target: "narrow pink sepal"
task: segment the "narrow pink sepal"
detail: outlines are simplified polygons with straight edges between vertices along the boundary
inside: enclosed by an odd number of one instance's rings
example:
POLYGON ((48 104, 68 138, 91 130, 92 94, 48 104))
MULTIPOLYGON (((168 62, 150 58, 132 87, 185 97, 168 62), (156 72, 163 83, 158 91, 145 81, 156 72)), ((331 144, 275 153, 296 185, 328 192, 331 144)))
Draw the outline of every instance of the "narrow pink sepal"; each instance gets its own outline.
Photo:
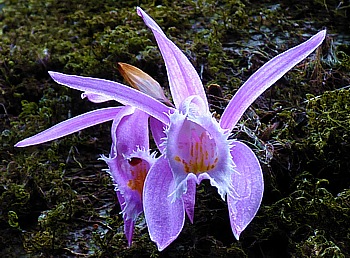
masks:
POLYGON ((249 224, 255 216, 260 206, 262 199, 264 189, 264 185, 262 171, 258 159, 252 150, 247 146, 241 142, 235 141, 232 148, 231 153, 234 162, 236 166, 235 171, 231 176, 234 193, 227 195, 227 199, 230 219, 232 231, 236 239, 238 240, 241 233, 249 224))
POLYGON ((17 143, 14 147, 24 147, 38 144, 54 140, 73 133, 92 126, 108 121, 113 120, 120 110, 121 107, 109 107, 88 112, 83 114, 64 121, 50 128, 31 137, 25 139, 17 143))
POLYGON ((134 229, 135 221, 131 219, 127 220, 124 220, 124 233, 126 237, 128 242, 128 246, 130 247, 132 243, 134 229))
POLYGON ((74 89, 99 95, 108 99, 113 99, 125 105, 129 105, 134 107, 145 112, 166 124, 169 122, 168 113, 173 111, 173 108, 169 107, 162 103, 147 95, 146 94, 127 86, 119 83, 107 80, 95 78, 78 76, 74 75, 68 75, 56 72, 49 71, 49 75, 58 83, 74 89))
MULTIPOLYGON (((124 226, 124 233, 127 239, 129 248, 131 246, 133 237, 134 227, 135 222, 131 219, 126 219, 126 216, 123 216, 124 226)), ((124 210, 126 205, 125 200, 122 194, 117 190, 116 192, 118 200, 119 203, 122 211, 124 210)))
POLYGON ((180 198, 172 202, 172 198, 168 196, 173 190, 174 186, 172 173, 167 160, 162 155, 150 169, 145 181, 143 193, 143 204, 144 212, 151 240, 156 243, 159 251, 163 250, 177 238, 183 228, 185 219, 185 213, 183 200, 180 198))
POLYGON ((182 199, 183 199, 186 213, 191 223, 193 224, 194 214, 195 199, 196 193, 196 182, 193 178, 189 178, 187 181, 187 189, 186 193, 183 194, 182 199))
POLYGON ((282 53, 272 59, 255 72, 238 90, 229 103, 221 117, 220 126, 224 129, 232 130, 233 128, 242 116, 246 110, 262 93, 272 85, 293 67, 304 59, 316 49, 323 41, 326 35, 326 29, 318 33, 305 42, 282 53))
POLYGON ((196 70, 188 59, 183 53, 172 41, 168 39, 164 33, 154 20, 148 15, 139 7, 137 7, 137 12, 139 16, 143 19, 145 23, 152 31, 155 37, 164 60, 166 66, 169 82, 169 84, 173 100, 176 107, 179 107, 182 101, 188 97, 192 95, 197 95, 201 97, 206 105, 207 110, 208 108, 207 99, 205 93, 203 85, 196 70))
POLYGON ((166 135, 164 131, 166 126, 163 123, 156 119, 152 117, 149 118, 150 127, 155 144, 156 142, 157 147, 162 154, 164 151, 165 146, 164 146, 161 144, 166 136, 166 135))

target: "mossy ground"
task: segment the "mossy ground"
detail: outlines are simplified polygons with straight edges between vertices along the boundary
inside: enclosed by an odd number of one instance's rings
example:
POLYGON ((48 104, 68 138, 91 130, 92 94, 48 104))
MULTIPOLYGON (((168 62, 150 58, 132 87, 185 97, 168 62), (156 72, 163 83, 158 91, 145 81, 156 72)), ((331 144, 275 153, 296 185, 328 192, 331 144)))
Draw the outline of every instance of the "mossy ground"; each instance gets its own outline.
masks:
POLYGON ((187 1, 118 1, 110 0, 86 1, 2 0, 0 4, 0 91, 0 257, 249 257, 350 257, 350 94, 348 89, 350 78, 349 17, 350 7, 348 2, 331 0, 282 1, 278 5, 272 1, 217 1, 211 0, 187 1), (328 28, 328 36, 322 47, 287 74, 253 104, 241 120, 234 132, 235 136, 249 144, 259 157, 264 170, 265 192, 262 205, 256 217, 242 234, 240 241, 236 241, 231 233, 226 205, 208 183, 198 187, 194 224, 186 223, 180 237, 160 254, 149 238, 142 217, 136 228, 133 247, 128 248, 122 229, 123 225, 113 186, 108 176, 102 171, 106 166, 98 157, 109 152, 110 139, 109 124, 100 125, 53 142, 23 149, 13 148, 15 143, 61 121, 86 111, 116 104, 112 103, 96 105, 80 99, 79 93, 58 85, 48 77, 48 70, 123 81, 116 68, 116 62, 125 62, 139 67, 157 80, 167 89, 166 72, 159 52, 151 34, 134 10, 138 4, 156 20, 166 33, 187 55, 198 71, 205 85, 219 84, 224 92, 222 98, 211 97, 213 110, 220 114, 233 94, 250 75, 275 55, 305 40, 323 28, 328 28))

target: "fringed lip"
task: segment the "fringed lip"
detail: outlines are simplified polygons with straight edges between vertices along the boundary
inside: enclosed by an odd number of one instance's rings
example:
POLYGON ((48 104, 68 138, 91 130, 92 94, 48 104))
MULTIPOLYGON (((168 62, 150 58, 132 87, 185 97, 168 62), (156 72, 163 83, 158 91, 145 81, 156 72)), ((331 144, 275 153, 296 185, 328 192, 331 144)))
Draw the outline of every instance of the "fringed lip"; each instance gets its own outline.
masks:
POLYGON ((135 221, 139 215, 143 212, 142 197, 145 179, 150 169, 156 160, 155 155, 149 152, 149 140, 148 123, 149 115, 141 111, 129 106, 124 106, 114 119, 111 130, 112 142, 111 152, 109 157, 101 156, 101 159, 105 161, 109 168, 107 171, 115 183, 118 200, 121 206, 124 223, 124 232, 128 240, 129 245, 131 245, 135 221), (136 134, 131 134, 132 131, 136 134))
MULTIPOLYGON (((164 141, 166 148, 164 152, 174 176, 175 183, 174 198, 180 198, 187 190, 186 186, 189 174, 195 175, 194 179, 198 185, 202 179, 209 179, 212 185, 218 188, 218 191, 222 198, 225 199, 225 195, 232 190, 230 179, 231 173, 234 173, 234 164, 230 154, 231 142, 228 138, 229 134, 224 132, 220 127, 218 123, 210 114, 206 114, 198 116, 191 113, 191 107, 185 107, 186 115, 177 110, 169 116, 170 124, 166 131, 166 137, 164 141)), ((193 105, 193 103, 184 101, 188 105, 193 105)))

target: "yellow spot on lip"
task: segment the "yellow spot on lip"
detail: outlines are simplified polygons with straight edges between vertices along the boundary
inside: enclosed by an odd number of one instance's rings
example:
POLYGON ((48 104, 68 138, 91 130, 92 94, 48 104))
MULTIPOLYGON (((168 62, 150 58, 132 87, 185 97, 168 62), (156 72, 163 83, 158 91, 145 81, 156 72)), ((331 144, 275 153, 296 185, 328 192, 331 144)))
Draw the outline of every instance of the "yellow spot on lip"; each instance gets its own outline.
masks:
POLYGON ((174 160, 184 165, 184 171, 187 173, 191 173, 198 174, 209 171, 215 167, 218 161, 217 152, 216 154, 215 147, 216 149, 215 143, 209 136, 206 132, 202 132, 200 136, 191 138, 189 153, 189 157, 185 157, 181 158, 178 154, 174 158, 174 160))
POLYGON ((142 198, 143 186, 144 188, 144 183, 149 167, 148 163, 145 161, 139 158, 132 158, 129 162, 130 168, 130 172, 132 177, 133 178, 128 181, 128 187, 133 190, 137 191, 140 195, 142 198))

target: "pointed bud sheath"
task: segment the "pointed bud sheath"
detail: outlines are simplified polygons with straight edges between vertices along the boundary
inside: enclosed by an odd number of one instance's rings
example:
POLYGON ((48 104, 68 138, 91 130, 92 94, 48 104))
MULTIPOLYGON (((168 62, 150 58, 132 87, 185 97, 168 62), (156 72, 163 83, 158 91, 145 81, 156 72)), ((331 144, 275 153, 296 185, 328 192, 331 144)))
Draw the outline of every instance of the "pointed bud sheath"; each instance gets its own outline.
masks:
POLYGON ((164 103, 170 106, 173 106, 169 100, 165 97, 163 90, 157 81, 147 74, 138 68, 129 64, 118 62, 118 69, 121 74, 126 81, 134 88, 164 103))

